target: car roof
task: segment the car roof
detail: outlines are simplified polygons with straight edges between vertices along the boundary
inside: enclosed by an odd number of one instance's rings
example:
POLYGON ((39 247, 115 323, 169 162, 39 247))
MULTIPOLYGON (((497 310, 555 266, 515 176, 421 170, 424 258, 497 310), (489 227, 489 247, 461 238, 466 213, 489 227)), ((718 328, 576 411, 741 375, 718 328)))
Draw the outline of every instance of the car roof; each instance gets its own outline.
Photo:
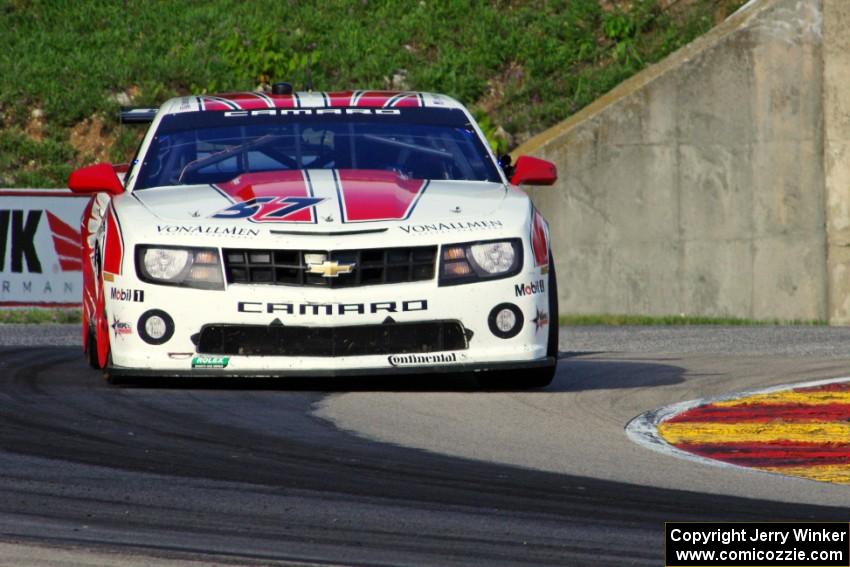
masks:
POLYGON ((371 91, 360 90, 334 92, 312 91, 295 92, 288 94, 277 94, 257 92, 238 92, 177 97, 165 102, 158 112, 163 115, 190 112, 240 110, 288 109, 325 108, 422 108, 427 107, 464 109, 463 105, 454 99, 445 95, 424 92, 402 91, 371 91))

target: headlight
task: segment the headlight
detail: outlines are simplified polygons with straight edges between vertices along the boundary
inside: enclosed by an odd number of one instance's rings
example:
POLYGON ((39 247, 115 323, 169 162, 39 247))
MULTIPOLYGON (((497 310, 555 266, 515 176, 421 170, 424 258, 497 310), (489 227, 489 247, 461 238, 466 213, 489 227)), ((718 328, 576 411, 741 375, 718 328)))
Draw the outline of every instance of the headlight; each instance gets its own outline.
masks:
POLYGON ((153 279, 170 281, 174 280, 184 272, 190 261, 189 250, 175 249, 151 248, 144 250, 142 257, 142 262, 144 269, 144 273, 153 279))
POLYGON ((511 270, 515 266, 516 252, 511 242, 493 242, 491 243, 477 244, 469 246, 469 259, 482 271, 488 274, 502 274, 511 270))
POLYGON ((138 277, 143 281, 156 284, 190 287, 205 289, 224 289, 220 257, 217 249, 209 248, 199 248, 152 246, 141 245, 136 247, 136 268, 138 277))
POLYGON ((443 246, 441 256, 440 279, 440 285, 451 285, 476 281, 509 277, 519 272, 522 266, 522 244, 520 239, 467 243, 443 246))

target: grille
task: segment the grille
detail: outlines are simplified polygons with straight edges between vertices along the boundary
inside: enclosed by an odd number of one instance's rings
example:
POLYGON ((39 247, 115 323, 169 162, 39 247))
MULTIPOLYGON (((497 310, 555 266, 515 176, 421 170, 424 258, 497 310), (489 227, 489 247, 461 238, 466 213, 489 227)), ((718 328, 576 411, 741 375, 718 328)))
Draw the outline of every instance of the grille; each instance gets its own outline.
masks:
POLYGON ((203 327, 198 338, 197 353, 222 355, 327 357, 424 353, 453 350, 463 350, 468 348, 467 332, 459 321, 430 321, 426 322, 328 327, 321 327, 212 324, 203 327))
POLYGON ((437 246, 325 251, 264 249, 223 249, 227 283, 240 283, 332 287, 351 287, 420 281, 433 279, 437 250, 437 246), (335 261, 341 264, 355 264, 351 273, 340 274, 336 277, 326 277, 317 273, 309 273, 305 255, 322 254, 330 261, 335 261))

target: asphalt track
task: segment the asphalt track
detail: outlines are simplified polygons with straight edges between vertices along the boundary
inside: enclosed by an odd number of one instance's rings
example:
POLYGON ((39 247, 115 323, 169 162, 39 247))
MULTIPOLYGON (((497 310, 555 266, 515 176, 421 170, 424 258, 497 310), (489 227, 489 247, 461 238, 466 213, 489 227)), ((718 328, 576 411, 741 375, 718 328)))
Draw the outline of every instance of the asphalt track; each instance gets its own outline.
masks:
POLYGON ((1 330, 0 371, 0 564, 169 564, 194 561, 223 564, 458 565, 659 565, 664 520, 847 519, 848 488, 682 461, 632 444, 622 430, 628 420, 642 411, 674 402, 741 389, 850 374, 850 337, 844 329, 698 330, 631 331, 630 344, 615 330, 566 332, 559 374, 551 388, 540 392, 476 392, 467 381, 455 379, 373 379, 278 382, 164 382, 118 388, 108 386, 82 361, 75 330, 6 327, 1 330))

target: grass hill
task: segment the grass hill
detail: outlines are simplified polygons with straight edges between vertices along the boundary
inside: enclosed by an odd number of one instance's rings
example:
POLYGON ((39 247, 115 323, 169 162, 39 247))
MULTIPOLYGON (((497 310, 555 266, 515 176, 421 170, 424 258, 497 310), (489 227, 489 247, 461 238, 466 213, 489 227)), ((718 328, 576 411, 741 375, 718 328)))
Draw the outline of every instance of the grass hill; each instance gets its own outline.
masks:
POLYGON ((269 80, 287 80, 301 89, 311 81, 314 89, 386 88, 436 91, 452 95, 472 108, 493 143, 502 152, 537 132, 569 116, 628 77, 700 35, 744 2, 740 0, 584 0, 486 1, 456 0, 204 1, 0 0, 0 186, 62 187, 71 169, 97 160, 127 161, 138 143, 142 129, 118 126, 116 109, 123 104, 156 105, 177 94, 253 89, 269 80))

